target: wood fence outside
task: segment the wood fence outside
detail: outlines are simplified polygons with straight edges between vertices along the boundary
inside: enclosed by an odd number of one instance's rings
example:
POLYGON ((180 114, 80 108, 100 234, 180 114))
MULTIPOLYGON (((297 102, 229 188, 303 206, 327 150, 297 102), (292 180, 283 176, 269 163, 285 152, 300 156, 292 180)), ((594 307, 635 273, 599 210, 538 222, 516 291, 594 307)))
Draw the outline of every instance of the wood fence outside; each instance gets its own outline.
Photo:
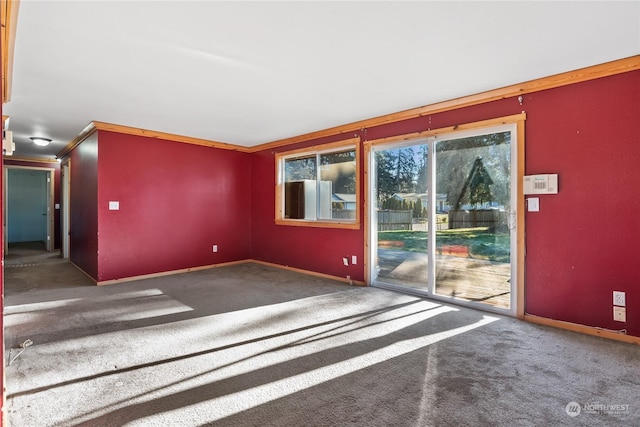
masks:
POLYGON ((448 213, 448 221, 449 229, 484 227, 492 227, 498 229, 506 228, 507 224, 507 212, 498 210, 490 210, 453 210, 448 213))
POLYGON ((378 231, 410 230, 412 230, 412 222, 413 210, 378 210, 378 231))

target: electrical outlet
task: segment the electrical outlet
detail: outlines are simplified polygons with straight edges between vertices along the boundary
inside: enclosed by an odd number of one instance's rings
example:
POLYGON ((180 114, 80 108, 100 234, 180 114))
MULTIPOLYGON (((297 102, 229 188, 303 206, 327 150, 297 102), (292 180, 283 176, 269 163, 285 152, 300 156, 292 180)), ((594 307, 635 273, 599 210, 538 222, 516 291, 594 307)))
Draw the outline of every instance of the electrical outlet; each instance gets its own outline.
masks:
POLYGON ((349 258, 345 257, 344 256, 343 261, 344 266, 348 266, 349 264, 348 259, 349 258))
POLYGON ((218 245, 213 245, 213 250, 214 254, 216 252, 218 252, 218 245))
POLYGON ((626 305, 626 297, 625 292, 619 291, 613 291, 613 305, 618 306, 625 307, 626 305))
POLYGON ((352 265, 356 265, 357 263, 357 256, 353 255, 352 258, 352 265))
POLYGON ((614 321, 622 322, 626 322, 626 308, 624 307, 613 307, 613 315, 614 321))

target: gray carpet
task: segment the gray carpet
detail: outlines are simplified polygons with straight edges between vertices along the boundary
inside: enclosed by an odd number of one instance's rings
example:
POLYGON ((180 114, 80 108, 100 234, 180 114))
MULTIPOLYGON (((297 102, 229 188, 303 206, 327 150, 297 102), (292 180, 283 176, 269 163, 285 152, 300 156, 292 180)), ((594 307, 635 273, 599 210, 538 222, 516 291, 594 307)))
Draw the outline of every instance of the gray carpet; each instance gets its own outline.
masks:
POLYGON ((16 356, 26 338, 34 342, 6 368, 8 418, 12 426, 347 426, 513 426, 640 425, 640 347, 543 327, 509 318, 374 288, 362 288, 250 263, 111 286, 16 290, 7 295, 5 312, 7 361, 16 356))

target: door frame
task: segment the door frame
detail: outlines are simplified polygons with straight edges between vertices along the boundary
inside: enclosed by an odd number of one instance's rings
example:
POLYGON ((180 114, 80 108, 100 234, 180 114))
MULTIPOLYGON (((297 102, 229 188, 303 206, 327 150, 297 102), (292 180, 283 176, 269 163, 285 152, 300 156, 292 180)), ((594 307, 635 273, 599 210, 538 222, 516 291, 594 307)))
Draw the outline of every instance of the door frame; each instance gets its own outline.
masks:
POLYGON ((61 163, 60 171, 61 175, 61 215, 60 219, 61 223, 61 256, 67 260, 70 256, 70 202, 71 180, 71 159, 67 159, 61 163))
MULTIPOLYGON (((374 153, 374 147, 411 145, 410 141, 438 139, 448 139, 455 134, 459 134, 465 131, 481 131, 485 129, 490 130, 500 125, 514 125, 515 143, 512 142, 512 169, 513 185, 511 190, 513 211, 510 219, 515 228, 515 232, 512 238, 512 248, 515 253, 511 262, 512 278, 516 282, 512 285, 511 306, 509 310, 501 309, 495 309, 485 304, 456 300, 430 293, 429 298, 499 313, 513 315, 519 318, 524 318, 525 301, 524 296, 525 289, 524 282, 525 250, 524 246, 525 226, 525 216, 523 188, 525 142, 524 123, 527 116, 524 112, 520 114, 443 128, 424 131, 367 141, 364 142, 365 158, 364 162, 365 190, 365 203, 367 215, 365 215, 365 281, 368 286, 374 285, 373 281, 374 275, 373 270, 376 266, 376 257, 374 240, 376 232, 373 228, 377 221, 375 209, 375 194, 373 194, 375 173, 371 170, 375 160, 374 153)), ((435 225, 430 223, 432 231, 435 225)), ((411 292, 407 288, 401 291, 411 292)), ((388 287, 395 289, 392 285, 388 287)))
POLYGON ((47 172, 47 184, 46 188, 47 194, 46 231, 47 237, 45 243, 47 252, 51 252, 55 246, 53 233, 55 229, 54 224, 54 217, 53 213, 55 186, 55 168, 39 167, 11 165, 3 165, 3 201, 5 208, 3 212, 3 224, 4 248, 6 254, 8 250, 8 213, 11 208, 8 203, 8 173, 9 169, 35 170, 47 172))

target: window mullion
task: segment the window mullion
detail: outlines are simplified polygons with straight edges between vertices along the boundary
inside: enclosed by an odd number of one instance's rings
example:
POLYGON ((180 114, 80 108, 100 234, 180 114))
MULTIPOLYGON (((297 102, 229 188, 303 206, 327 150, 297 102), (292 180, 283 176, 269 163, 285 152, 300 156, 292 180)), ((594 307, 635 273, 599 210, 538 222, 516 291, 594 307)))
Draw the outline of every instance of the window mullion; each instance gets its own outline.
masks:
POLYGON ((320 178, 321 178, 320 161, 321 154, 316 152, 316 190, 315 194, 316 198, 316 209, 315 216, 316 220, 320 219, 320 178))

